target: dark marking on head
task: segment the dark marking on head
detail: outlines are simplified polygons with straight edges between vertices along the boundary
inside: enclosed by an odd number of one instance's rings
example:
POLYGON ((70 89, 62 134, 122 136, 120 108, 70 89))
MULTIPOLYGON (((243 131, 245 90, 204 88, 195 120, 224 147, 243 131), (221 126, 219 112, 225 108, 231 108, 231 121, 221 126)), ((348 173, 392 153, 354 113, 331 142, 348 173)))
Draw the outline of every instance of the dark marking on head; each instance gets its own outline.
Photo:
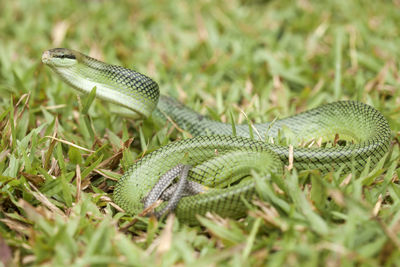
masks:
POLYGON ((77 55, 76 57, 77 52, 69 49, 63 48, 53 48, 55 49, 50 49, 49 52, 50 53, 52 57, 59 58, 77 59, 77 55))
POLYGON ((72 54, 55 54, 54 57, 61 58, 77 59, 76 58, 76 56, 72 54))

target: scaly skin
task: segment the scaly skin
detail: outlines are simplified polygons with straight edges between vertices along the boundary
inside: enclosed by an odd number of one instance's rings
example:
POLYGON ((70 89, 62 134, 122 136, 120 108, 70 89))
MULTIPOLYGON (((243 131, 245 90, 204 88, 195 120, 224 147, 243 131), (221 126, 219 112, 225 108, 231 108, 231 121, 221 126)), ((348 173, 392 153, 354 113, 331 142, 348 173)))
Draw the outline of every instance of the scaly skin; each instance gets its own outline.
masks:
MULTIPOLYGON (((221 215, 236 218, 245 215, 246 209, 243 200, 250 200, 255 192, 255 185, 250 175, 253 169, 267 179, 272 175, 282 175, 283 165, 288 163, 289 150, 287 146, 273 144, 249 138, 249 125, 236 125, 236 136, 232 136, 232 125, 211 120, 182 105, 175 100, 166 96, 159 96, 158 85, 148 77, 128 69, 103 63, 75 51, 59 48, 44 52, 42 61, 49 66, 67 83, 80 91, 87 93, 96 85, 98 97, 121 105, 147 117, 153 109, 152 116, 156 119, 165 120, 166 115, 181 127, 196 137, 190 139, 174 142, 147 155, 132 166, 119 181, 115 189, 114 201, 129 213, 138 214, 143 210, 143 200, 164 173, 179 164, 192 165, 187 178, 204 186, 204 192, 193 196, 182 197, 175 211, 178 218, 189 223, 196 223, 196 214, 204 214, 209 211, 215 212, 221 215)), ((317 169, 324 173, 342 168, 346 172, 353 170, 361 171, 369 159, 374 166, 388 150, 391 137, 390 129, 386 120, 379 111, 363 103, 351 101, 341 101, 322 106, 272 123, 255 124, 254 138, 264 140, 270 137, 277 137, 279 132, 289 131, 300 139, 306 141, 313 139, 332 140, 337 133, 342 140, 348 140, 350 144, 326 148, 311 147, 313 148, 295 147, 293 151, 294 165, 298 170, 317 169)))

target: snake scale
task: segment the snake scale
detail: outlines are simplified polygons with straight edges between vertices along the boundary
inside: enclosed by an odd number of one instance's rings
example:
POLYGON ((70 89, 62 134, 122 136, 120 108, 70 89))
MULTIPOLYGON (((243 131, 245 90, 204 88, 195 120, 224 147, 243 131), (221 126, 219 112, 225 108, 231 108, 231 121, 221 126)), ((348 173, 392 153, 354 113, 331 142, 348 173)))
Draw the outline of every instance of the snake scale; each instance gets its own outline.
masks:
POLYGON ((89 93, 96 85, 96 94, 100 98, 130 109, 146 117, 151 116, 164 122, 167 116, 181 128, 192 134, 193 138, 173 142, 145 156, 131 166, 119 180, 114 192, 114 201, 127 212, 137 214, 159 198, 166 200, 157 210, 168 207, 169 211, 174 211, 180 220, 190 223, 196 223, 196 214, 204 214, 209 211, 224 216, 236 218, 246 215, 246 207, 242 200, 251 200, 255 192, 255 183, 250 172, 256 171, 263 177, 268 177, 271 173, 282 176, 284 164, 288 164, 289 154, 289 146, 264 141, 270 138, 275 138, 286 129, 303 140, 315 140, 320 137, 322 141, 332 140, 337 136, 346 141, 346 145, 320 147, 316 146, 309 147, 297 146, 293 148, 293 163, 296 170, 317 169, 324 173, 341 169, 345 172, 362 170, 368 160, 374 165, 381 159, 388 150, 391 138, 391 131, 387 121, 381 113, 369 105, 353 101, 340 101, 324 105, 284 119, 277 120, 272 123, 254 124, 254 138, 250 138, 249 125, 232 125, 212 120, 199 114, 170 97, 160 95, 157 83, 146 76, 132 70, 99 61, 74 50, 62 48, 56 48, 43 52, 42 61, 58 74, 64 82, 84 93, 89 93), (186 183, 179 183, 179 174, 185 172, 186 183))

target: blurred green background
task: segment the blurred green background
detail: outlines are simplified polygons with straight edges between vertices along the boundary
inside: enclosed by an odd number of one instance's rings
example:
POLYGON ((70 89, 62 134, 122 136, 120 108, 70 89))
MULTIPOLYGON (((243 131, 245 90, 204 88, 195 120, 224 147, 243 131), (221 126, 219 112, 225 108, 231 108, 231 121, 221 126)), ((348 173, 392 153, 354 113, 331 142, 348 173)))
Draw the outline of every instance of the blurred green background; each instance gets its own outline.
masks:
MULTIPOLYGON (((296 105, 307 104, 314 106, 323 102, 347 98, 357 99, 372 102, 367 98, 377 90, 394 92, 396 82, 399 52, 399 4, 395 1, 300 1, 56 1, 2 1, 0 14, 1 60, 1 83, 13 87, 12 69, 20 76, 26 75, 30 68, 40 63, 40 55, 44 50, 54 47, 67 47, 75 49, 112 63, 131 67, 148 74, 160 83, 163 93, 186 97, 191 101, 196 98, 214 105, 216 95, 221 94, 224 104, 239 103, 242 99, 250 100, 257 94, 267 106, 272 102, 288 112, 288 99, 296 105), (381 70, 385 78, 377 81, 382 86, 369 85, 381 70)), ((218 112, 222 112, 222 107, 218 107, 218 112)))
MULTIPOLYGON (((275 265, 320 264, 324 265, 357 264, 366 265, 395 264, 399 258, 399 195, 397 159, 400 113, 400 1, 356 1, 340 0, 334 1, 288 0, 166 1, 79 1, 1 0, 0 5, 0 227, 0 232, 13 254, 7 260, 16 264, 41 264, 50 266, 72 264, 77 266, 102 265, 141 265, 145 262, 161 265, 200 263, 206 265, 217 263, 231 265, 252 264, 260 266, 265 262, 275 265), (259 122, 287 116, 335 100, 354 99, 373 105, 385 115, 393 131, 395 147, 390 159, 379 173, 365 174, 368 179, 388 180, 376 187, 352 180, 346 188, 331 179, 320 183, 313 180, 312 187, 323 196, 335 192, 351 198, 353 204, 334 205, 324 197, 319 197, 320 204, 310 210, 323 217, 328 232, 318 232, 309 216, 299 218, 296 212, 305 213, 290 196, 283 196, 295 212, 288 214, 277 208, 275 222, 268 224, 263 216, 254 211, 244 220, 237 222, 208 218, 201 228, 191 228, 174 221, 173 226, 145 219, 125 232, 118 231, 131 221, 132 217, 117 211, 110 200, 115 179, 145 151, 151 151, 183 135, 168 128, 154 127, 151 120, 127 120, 110 112, 107 103, 96 100, 88 114, 80 114, 87 100, 57 79, 40 61, 42 52, 55 47, 71 48, 110 63, 133 68, 152 77, 159 83, 162 93, 174 96, 195 110, 226 122, 231 111, 238 122, 244 121, 243 110, 252 121, 259 122), (370 220, 374 206, 383 195, 383 211, 375 222, 370 220), (89 153, 63 142, 50 142, 49 135, 97 152, 89 153), (83 171, 82 195, 78 196, 77 165, 83 171), (117 162, 98 165, 115 156, 117 162), (49 203, 56 207, 60 214, 54 211, 49 203), (168 240, 168 233, 175 237, 168 240)), ((309 200, 309 191, 301 178, 299 194, 309 200)))

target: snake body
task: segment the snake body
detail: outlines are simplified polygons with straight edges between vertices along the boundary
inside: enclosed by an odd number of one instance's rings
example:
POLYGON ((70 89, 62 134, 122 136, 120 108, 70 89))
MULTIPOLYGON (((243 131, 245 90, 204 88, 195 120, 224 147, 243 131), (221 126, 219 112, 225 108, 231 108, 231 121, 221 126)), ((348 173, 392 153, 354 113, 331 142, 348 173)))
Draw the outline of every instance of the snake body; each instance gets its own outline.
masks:
POLYGON ((249 125, 235 125, 235 136, 232 125, 215 121, 201 115, 171 98, 159 94, 157 83, 144 75, 129 69, 108 64, 89 57, 79 52, 62 48, 45 51, 41 60, 49 66, 67 83, 80 91, 87 93, 96 85, 97 97, 119 104, 143 115, 165 120, 166 116, 195 137, 189 139, 173 142, 147 155, 132 166, 119 180, 114 193, 114 201, 129 213, 138 214, 143 210, 145 199, 163 175, 180 164, 191 166, 186 177, 202 187, 201 193, 180 198, 175 211, 178 218, 189 223, 196 222, 196 214, 204 214, 209 211, 225 216, 236 218, 243 216, 247 209, 243 201, 250 201, 255 193, 255 184, 251 174, 254 170, 264 177, 282 174, 284 164, 287 164, 290 154, 289 146, 264 142, 270 138, 277 138, 282 131, 288 131, 302 141, 315 140, 319 138, 323 141, 332 140, 336 137, 348 141, 345 146, 319 147, 293 147, 293 164, 298 170, 317 169, 324 173, 341 169, 345 172, 361 171, 369 160, 372 166, 377 163, 388 150, 392 133, 383 115, 371 106, 356 101, 341 101, 327 104, 299 114, 270 123, 254 124, 254 138, 250 138, 249 125))

